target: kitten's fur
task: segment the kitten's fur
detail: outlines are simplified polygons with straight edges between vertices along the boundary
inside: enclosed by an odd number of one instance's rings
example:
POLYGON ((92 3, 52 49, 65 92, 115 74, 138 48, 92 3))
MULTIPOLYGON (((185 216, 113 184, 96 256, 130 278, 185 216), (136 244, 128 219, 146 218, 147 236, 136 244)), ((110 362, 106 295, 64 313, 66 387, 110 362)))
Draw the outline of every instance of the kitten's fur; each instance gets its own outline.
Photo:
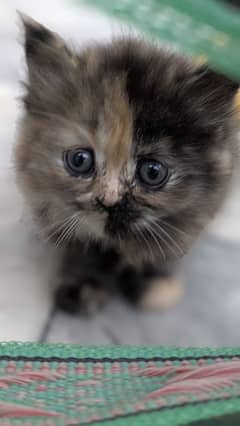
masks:
POLYGON ((156 304, 161 304, 161 282, 166 283, 171 275, 172 260, 182 255, 217 210, 222 200, 232 173, 236 137, 233 101, 238 85, 229 79, 205 67, 198 67, 185 58, 161 49, 142 40, 128 38, 116 40, 106 45, 93 45, 77 54, 66 45, 59 36, 27 17, 23 17, 25 32, 25 46, 29 78, 26 86, 25 109, 16 150, 16 163, 19 180, 40 226, 49 238, 63 246, 61 252, 63 268, 56 300, 64 309, 94 309, 96 301, 94 293, 102 304, 105 295, 119 289, 132 301, 140 301, 147 292, 147 284, 152 281, 156 287, 156 277, 160 277, 156 304), (70 175, 63 166, 63 151, 75 147, 91 147, 95 153, 97 168, 95 176, 90 179, 77 178, 70 175), (145 157, 166 162, 170 170, 170 178, 161 190, 150 190, 143 187, 136 178, 136 159, 145 157))

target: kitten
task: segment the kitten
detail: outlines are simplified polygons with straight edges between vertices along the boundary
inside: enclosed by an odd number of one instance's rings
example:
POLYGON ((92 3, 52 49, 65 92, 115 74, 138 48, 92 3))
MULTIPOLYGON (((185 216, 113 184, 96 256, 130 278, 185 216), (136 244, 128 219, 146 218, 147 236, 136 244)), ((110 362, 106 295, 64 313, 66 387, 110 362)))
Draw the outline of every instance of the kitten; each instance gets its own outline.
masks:
POLYGON ((236 147, 236 127, 233 104, 238 84, 204 66, 199 67, 184 57, 164 50, 145 41, 133 38, 118 39, 108 44, 92 45, 77 53, 70 49, 59 36, 27 17, 23 16, 28 79, 24 101, 25 111, 16 148, 17 176, 40 228, 51 241, 59 247, 62 270, 57 280, 59 285, 56 295, 58 305, 68 311, 92 312, 117 290, 132 302, 149 309, 173 304, 181 293, 181 288, 173 273, 176 260, 183 255, 220 206, 232 173, 236 147))

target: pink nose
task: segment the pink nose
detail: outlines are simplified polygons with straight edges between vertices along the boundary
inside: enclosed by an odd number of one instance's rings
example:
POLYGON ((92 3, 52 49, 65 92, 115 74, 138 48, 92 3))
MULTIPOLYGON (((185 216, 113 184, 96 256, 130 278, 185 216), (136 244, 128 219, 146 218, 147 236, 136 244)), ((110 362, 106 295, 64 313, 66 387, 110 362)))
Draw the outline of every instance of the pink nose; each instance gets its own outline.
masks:
POLYGON ((96 198, 97 204, 105 210, 108 210, 112 207, 117 204, 117 201, 113 202, 110 202, 112 201, 105 198, 96 198))
POLYGON ((110 191, 108 192, 106 192, 103 196, 98 198, 102 204, 106 207, 110 207, 113 206, 120 201, 120 197, 118 193, 119 192, 110 191))

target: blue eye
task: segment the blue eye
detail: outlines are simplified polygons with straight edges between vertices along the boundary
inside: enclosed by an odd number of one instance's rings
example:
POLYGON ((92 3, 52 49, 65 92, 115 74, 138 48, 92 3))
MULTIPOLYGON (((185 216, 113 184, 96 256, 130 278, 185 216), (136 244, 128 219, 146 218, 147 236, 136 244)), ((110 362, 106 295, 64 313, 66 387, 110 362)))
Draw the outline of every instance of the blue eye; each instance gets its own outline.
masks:
POLYGON ((92 150, 86 149, 77 149, 75 150, 71 150, 64 152, 64 159, 63 157, 65 167, 68 172, 72 175, 76 177, 80 176, 85 177, 89 177, 94 173, 95 165, 94 154, 92 150))
POLYGON ((147 159, 143 159, 139 161, 138 166, 137 172, 140 182, 144 184, 144 185, 154 189, 159 189, 157 188, 161 187, 167 182, 168 178, 168 169, 166 165, 160 162, 153 160, 147 159))

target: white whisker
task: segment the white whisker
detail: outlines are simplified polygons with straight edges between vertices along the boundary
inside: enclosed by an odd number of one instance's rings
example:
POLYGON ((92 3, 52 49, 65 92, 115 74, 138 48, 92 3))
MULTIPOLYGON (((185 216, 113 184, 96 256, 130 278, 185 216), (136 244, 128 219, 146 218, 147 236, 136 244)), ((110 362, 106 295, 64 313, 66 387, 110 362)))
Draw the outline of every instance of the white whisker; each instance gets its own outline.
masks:
MULTIPOLYGON (((164 262, 166 259, 166 255, 160 242, 162 240, 161 236, 156 233, 150 224, 146 229, 147 229, 147 232, 149 232, 152 238, 156 244, 160 251, 162 257, 164 262)), ((164 243, 164 240, 163 241, 164 243)))
POLYGON ((157 235, 169 250, 173 253, 174 257, 178 258, 178 255, 175 249, 174 250, 174 246, 172 246, 166 238, 164 238, 165 233, 164 233, 162 229, 161 229, 157 231, 157 229, 152 229, 155 234, 156 235, 157 235))
POLYGON ((168 223, 167 221, 161 220, 161 222, 163 225, 168 227, 174 231, 183 235, 184 236, 189 238, 190 236, 189 234, 172 224, 168 223))
POLYGON ((143 241, 146 246, 149 250, 153 261, 154 257, 153 251, 151 245, 145 236, 144 233, 141 228, 136 222, 134 225, 134 226, 137 232, 135 233, 136 239, 139 235, 140 239, 140 243, 141 242, 143 241))
POLYGON ((76 214, 69 218, 69 221, 65 226, 63 230, 57 239, 55 244, 56 244, 57 247, 61 247, 67 240, 69 235, 71 232, 72 228, 74 228, 75 227, 78 220, 77 216, 76 214))
POLYGON ((70 240, 74 234, 74 232, 76 228, 76 226, 78 222, 78 218, 76 217, 71 224, 72 225, 69 225, 67 232, 65 235, 63 240, 62 241, 62 245, 66 242, 70 240))
MULTIPOLYGON (((54 236, 60 232, 65 229, 66 225, 67 227, 71 221, 73 217, 74 216, 72 216, 65 218, 65 219, 48 227, 43 228, 40 232, 44 237, 46 241, 47 241, 51 240, 54 236)), ((76 216, 76 215, 77 214, 73 215, 76 216)))
MULTIPOLYGON (((185 253, 184 252, 182 248, 166 230, 158 223, 153 222, 152 225, 156 227, 155 228, 159 230, 159 232, 163 234, 168 240, 177 250, 181 256, 185 253)), ((168 245, 169 248, 171 248, 174 254, 177 258, 179 257, 171 245, 168 245)))

